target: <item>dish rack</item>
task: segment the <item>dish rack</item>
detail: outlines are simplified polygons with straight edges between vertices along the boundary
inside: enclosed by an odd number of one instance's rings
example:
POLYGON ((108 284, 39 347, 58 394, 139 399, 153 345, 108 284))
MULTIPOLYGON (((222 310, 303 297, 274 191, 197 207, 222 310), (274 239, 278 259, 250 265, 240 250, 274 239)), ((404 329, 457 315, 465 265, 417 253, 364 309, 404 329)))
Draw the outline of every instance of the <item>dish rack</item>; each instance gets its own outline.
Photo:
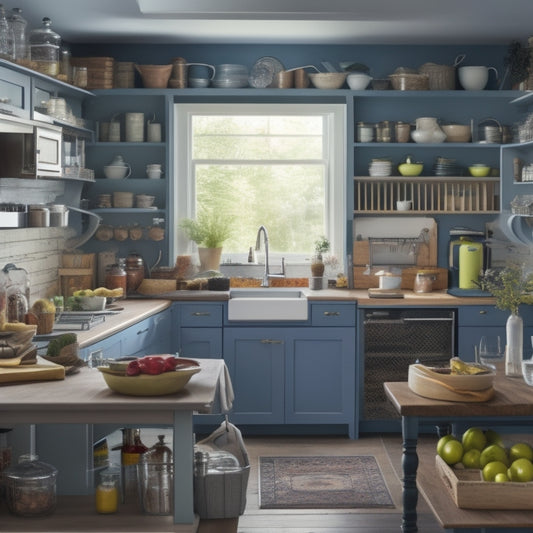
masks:
POLYGON ((393 264, 397 266, 403 266, 416 265, 419 249, 421 244, 427 244, 429 241, 429 230, 425 227, 417 237, 369 237, 369 266, 389 264, 393 264))

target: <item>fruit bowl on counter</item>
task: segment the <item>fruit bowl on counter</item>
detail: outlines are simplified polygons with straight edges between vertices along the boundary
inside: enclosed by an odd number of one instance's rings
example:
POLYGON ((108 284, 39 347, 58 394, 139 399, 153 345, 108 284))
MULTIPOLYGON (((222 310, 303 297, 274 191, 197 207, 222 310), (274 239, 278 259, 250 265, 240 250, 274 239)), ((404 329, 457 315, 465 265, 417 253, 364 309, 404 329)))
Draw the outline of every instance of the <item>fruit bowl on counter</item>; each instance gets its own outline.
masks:
POLYGON ((153 355, 140 358, 136 358, 132 361, 141 361, 150 358, 162 358, 166 360, 172 360, 175 365, 173 370, 163 371, 157 374, 145 373, 140 373, 133 375, 128 375, 128 367, 133 362, 129 360, 114 362, 105 366, 98 367, 108 387, 115 392, 132 396, 159 396, 177 393, 185 387, 193 375, 201 371, 200 364, 196 361, 184 358, 175 358, 171 355, 153 355))

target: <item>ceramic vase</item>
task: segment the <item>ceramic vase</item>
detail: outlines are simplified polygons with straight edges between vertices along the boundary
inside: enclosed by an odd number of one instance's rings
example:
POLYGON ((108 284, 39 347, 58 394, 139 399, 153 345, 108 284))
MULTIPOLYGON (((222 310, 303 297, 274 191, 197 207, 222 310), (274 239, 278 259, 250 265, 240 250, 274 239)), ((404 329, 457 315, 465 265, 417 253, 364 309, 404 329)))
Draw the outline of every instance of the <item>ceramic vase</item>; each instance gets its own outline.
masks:
POLYGON ((210 248, 198 247, 198 251, 200 262, 200 271, 203 272, 211 270, 219 271, 222 247, 214 248, 210 248))
POLYGON ((508 318, 506 324, 506 339, 507 343, 505 355, 505 374, 510 377, 522 377, 523 343, 523 320, 518 314, 512 313, 508 318))
POLYGON ((416 129, 410 133, 412 138, 416 143, 437 143, 444 142, 446 138, 446 135, 438 125, 437 118, 433 117, 422 117, 416 119, 416 129))

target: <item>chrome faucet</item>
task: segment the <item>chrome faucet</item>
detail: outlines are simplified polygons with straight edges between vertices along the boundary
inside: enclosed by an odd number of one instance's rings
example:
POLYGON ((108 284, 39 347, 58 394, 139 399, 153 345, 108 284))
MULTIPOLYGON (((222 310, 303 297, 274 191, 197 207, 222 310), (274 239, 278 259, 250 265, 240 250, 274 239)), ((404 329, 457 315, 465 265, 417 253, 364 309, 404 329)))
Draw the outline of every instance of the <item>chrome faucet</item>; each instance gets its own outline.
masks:
POLYGON ((281 272, 272 275, 269 271, 269 244, 268 234, 267 230, 265 226, 261 225, 258 230, 255 249, 258 252, 261 248, 261 234, 262 232, 264 237, 265 259, 265 268, 261 285, 261 287, 269 287, 269 278, 281 278, 285 277, 285 267, 284 258, 282 258, 281 263, 281 272))

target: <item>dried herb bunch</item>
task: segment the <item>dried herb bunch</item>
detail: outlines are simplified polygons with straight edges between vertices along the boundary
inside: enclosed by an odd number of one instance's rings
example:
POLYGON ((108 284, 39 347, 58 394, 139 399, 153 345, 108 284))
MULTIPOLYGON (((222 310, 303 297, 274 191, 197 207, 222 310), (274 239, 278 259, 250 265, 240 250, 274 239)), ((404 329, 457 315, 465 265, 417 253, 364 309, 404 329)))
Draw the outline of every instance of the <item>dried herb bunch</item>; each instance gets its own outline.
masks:
POLYGON ((504 61, 509 71, 510 79, 512 85, 519 83, 527 79, 529 72, 531 53, 530 49, 527 47, 522 47, 521 43, 517 41, 512 41, 508 48, 507 54, 504 61))
POLYGON ((496 307, 500 309, 509 311, 513 314, 517 314, 520 304, 533 304, 533 272, 525 273, 523 267, 519 265, 511 265, 499 270, 488 269, 481 277, 478 284, 482 290, 490 292, 496 300, 496 307))

